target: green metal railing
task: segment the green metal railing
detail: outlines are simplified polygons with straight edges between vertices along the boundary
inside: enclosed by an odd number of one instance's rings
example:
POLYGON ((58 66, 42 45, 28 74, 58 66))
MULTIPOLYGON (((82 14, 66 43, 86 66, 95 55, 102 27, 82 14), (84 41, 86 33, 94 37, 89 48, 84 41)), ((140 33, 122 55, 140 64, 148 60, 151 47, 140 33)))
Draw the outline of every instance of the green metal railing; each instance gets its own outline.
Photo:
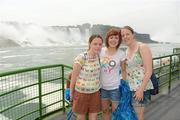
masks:
MULTIPOLYGON (((27 120, 42 119, 57 112, 62 111, 66 111, 68 104, 64 97, 64 93, 67 77, 69 73, 72 68, 69 66, 61 64, 53 65, 37 67, 19 70, 8 72, 0 73, 0 119, 23 120, 27 120)), ((154 72, 155 72, 159 80, 160 84, 160 88, 167 86, 170 93, 172 86, 172 81, 176 81, 180 79, 180 58, 179 60, 180 53, 175 53, 175 54, 159 57, 153 59, 154 68, 154 72)))
POLYGON ((164 86, 168 86, 168 90, 169 94, 172 88, 172 81, 175 81, 180 80, 180 58, 179 60, 180 53, 176 53, 174 54, 165 56, 154 58, 153 59, 153 65, 154 71, 159 80, 159 84, 160 88, 163 88, 164 86))
POLYGON ((10 72, 2 73, 0 75, 0 116, 2 119, 6 119, 6 118, 14 120, 26 120, 41 119, 45 116, 55 111, 61 110, 65 111, 65 107, 64 92, 65 86, 64 86, 67 74, 71 69, 71 67, 65 65, 59 64, 61 65, 54 65, 38 67, 19 70, 10 72))
POLYGON ((173 53, 180 53, 180 48, 173 48, 173 53))

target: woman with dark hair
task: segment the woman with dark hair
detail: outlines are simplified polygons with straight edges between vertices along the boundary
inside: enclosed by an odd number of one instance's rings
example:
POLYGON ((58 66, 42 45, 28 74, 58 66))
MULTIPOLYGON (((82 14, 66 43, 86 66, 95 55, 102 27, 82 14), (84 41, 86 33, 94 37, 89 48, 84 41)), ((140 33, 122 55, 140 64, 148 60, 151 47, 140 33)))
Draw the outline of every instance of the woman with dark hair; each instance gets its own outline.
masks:
POLYGON ((122 69, 124 64, 123 61, 125 57, 125 53, 121 50, 120 51, 119 47, 121 43, 121 38, 120 34, 119 29, 118 29, 113 28, 109 30, 106 35, 106 39, 105 43, 106 47, 104 47, 101 51, 100 55, 101 63, 101 73, 100 77, 101 83, 101 96, 102 110, 102 114, 103 120, 110 120, 110 116, 111 110, 114 111, 118 105, 120 94, 119 90, 120 80, 123 76, 123 79, 126 79, 124 78, 126 74, 124 70, 122 69))
POLYGON ((100 78, 99 80, 100 72, 99 53, 100 52, 102 47, 103 41, 102 37, 99 35, 92 35, 89 39, 89 49, 83 53, 78 55, 75 59, 74 61, 72 73, 71 77, 70 90, 70 100, 72 103, 72 111, 75 113, 77 113, 77 119, 80 120, 85 120, 85 115, 87 112, 89 116, 89 120, 93 120, 97 119, 97 113, 101 111, 101 107, 100 94, 99 90, 100 88, 100 78))

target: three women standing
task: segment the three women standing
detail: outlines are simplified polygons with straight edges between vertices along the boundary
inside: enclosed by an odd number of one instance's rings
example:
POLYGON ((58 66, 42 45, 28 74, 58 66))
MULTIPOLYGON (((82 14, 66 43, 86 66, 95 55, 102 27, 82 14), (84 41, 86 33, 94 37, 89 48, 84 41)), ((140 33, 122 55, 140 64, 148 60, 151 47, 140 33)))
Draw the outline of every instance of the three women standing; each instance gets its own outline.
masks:
POLYGON ((153 88, 152 82, 150 81, 150 77, 152 73, 152 57, 151 52, 148 46, 143 43, 137 42, 134 36, 134 32, 132 28, 128 26, 126 26, 121 29, 121 34, 119 30, 114 28, 109 30, 106 35, 106 39, 105 43, 106 47, 101 50, 102 44, 102 40, 101 36, 97 35, 92 35, 89 40, 89 47, 88 51, 81 54, 77 56, 74 62, 72 76, 71 80, 70 91, 71 100, 73 100, 73 112, 77 113, 78 120, 85 120, 85 113, 89 113, 89 120, 95 120, 97 116, 97 113, 101 111, 101 104, 102 106, 102 114, 103 120, 110 120, 111 108, 113 112, 118 105, 119 100, 120 96, 119 87, 121 78, 127 81, 133 94, 132 98, 134 107, 137 113, 139 120, 144 120, 144 106, 148 101, 150 97, 150 92, 149 90, 153 88), (121 43, 121 38, 127 46, 126 55, 121 49, 120 51, 119 47, 121 43), (101 102, 100 99, 100 95, 99 91, 100 87, 100 80, 101 82, 101 102), (98 55, 100 51, 100 59, 98 55), (99 68, 101 64, 101 69, 99 68))

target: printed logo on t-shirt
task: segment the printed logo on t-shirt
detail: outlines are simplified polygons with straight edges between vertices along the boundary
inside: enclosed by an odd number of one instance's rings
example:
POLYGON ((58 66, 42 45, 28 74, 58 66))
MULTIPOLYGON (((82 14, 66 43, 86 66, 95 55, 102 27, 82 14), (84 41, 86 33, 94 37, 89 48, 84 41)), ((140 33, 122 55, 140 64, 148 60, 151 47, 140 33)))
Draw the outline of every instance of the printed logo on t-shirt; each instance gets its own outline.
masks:
POLYGON ((116 61, 111 59, 108 57, 104 57, 101 62, 101 67, 104 72, 110 74, 112 73, 114 68, 116 65, 116 61))

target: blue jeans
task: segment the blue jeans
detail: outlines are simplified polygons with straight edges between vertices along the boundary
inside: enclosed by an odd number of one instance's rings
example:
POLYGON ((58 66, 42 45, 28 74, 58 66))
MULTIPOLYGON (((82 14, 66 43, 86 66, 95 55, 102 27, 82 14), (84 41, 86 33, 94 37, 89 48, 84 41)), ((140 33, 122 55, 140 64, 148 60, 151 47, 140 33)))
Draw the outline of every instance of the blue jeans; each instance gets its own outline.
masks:
POLYGON ((146 90, 148 91, 144 91, 144 96, 143 100, 139 101, 136 101, 133 96, 134 96, 135 92, 136 91, 132 91, 132 102, 133 106, 138 107, 144 107, 150 100, 150 90, 146 90))
POLYGON ((120 93, 119 88, 111 90, 106 90, 101 88, 101 99, 104 100, 109 100, 113 102, 119 102, 120 98, 120 93))

